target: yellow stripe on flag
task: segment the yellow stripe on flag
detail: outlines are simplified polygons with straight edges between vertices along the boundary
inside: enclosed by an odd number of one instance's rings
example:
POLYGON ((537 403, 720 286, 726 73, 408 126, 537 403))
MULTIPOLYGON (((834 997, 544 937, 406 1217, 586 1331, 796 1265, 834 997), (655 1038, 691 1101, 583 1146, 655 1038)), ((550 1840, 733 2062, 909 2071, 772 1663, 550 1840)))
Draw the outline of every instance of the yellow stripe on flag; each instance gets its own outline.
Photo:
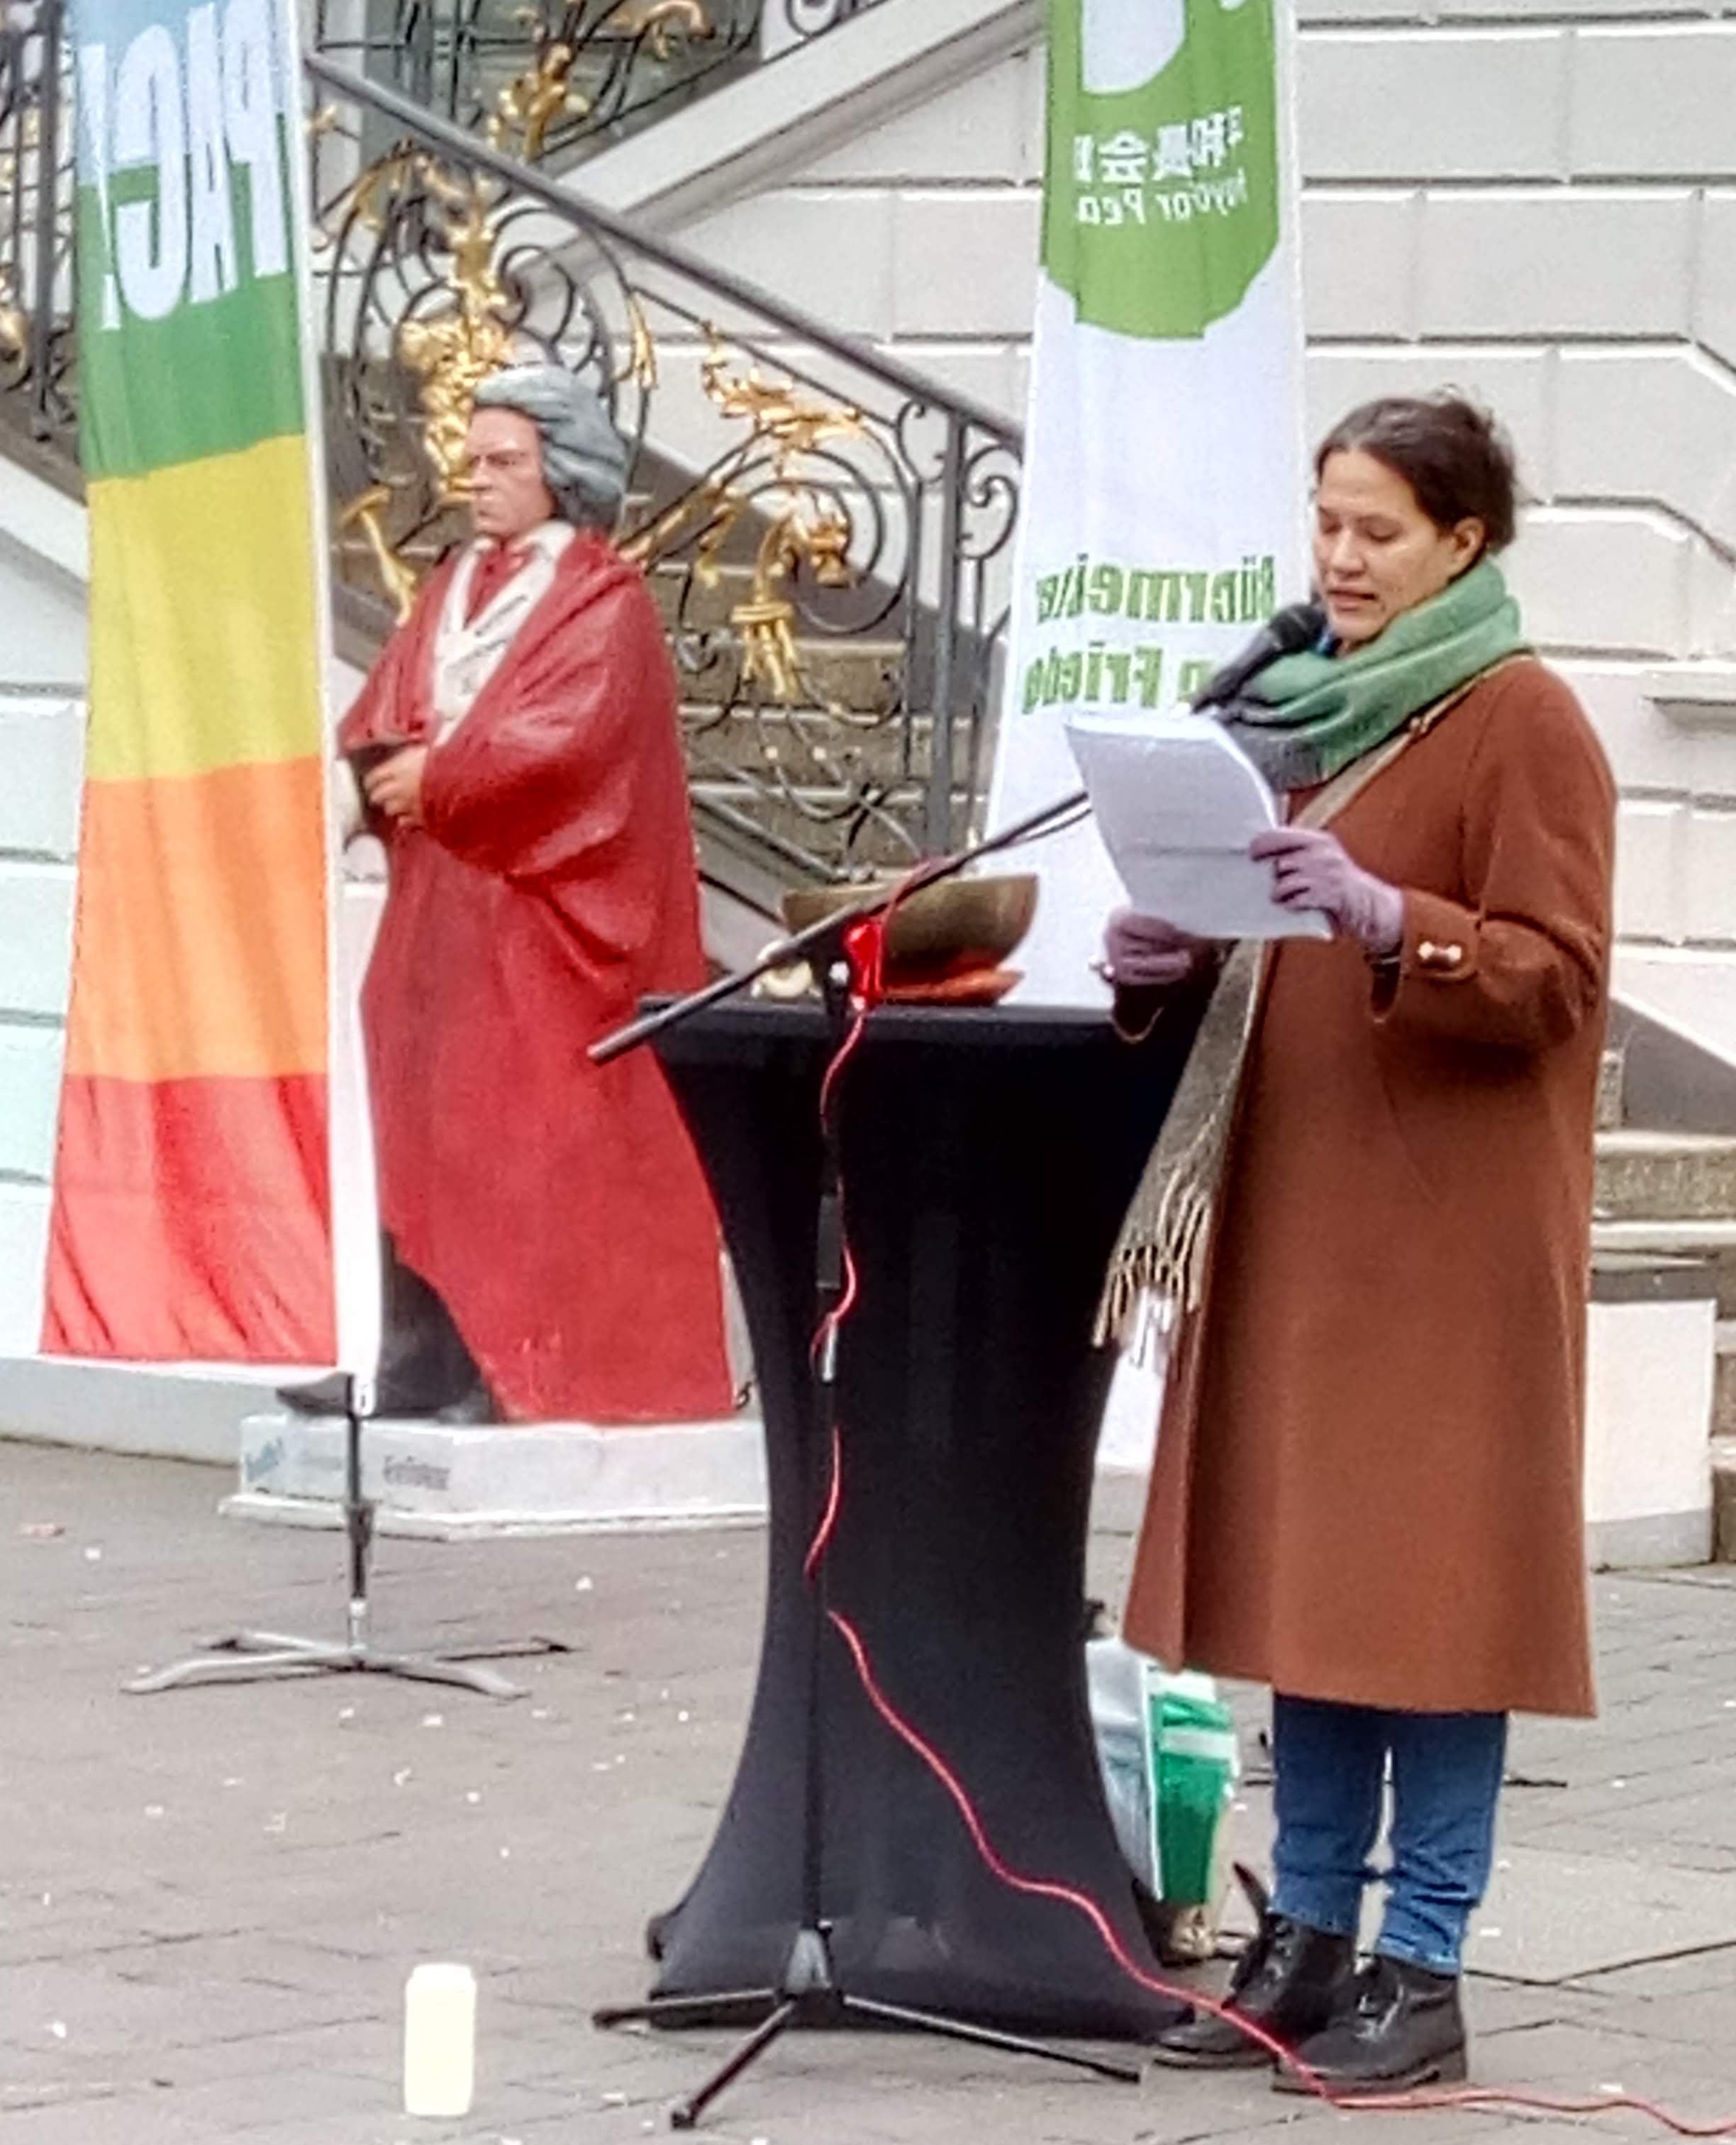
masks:
POLYGON ((87 784, 78 886, 75 983, 67 1038, 67 1073, 140 1081, 324 1073, 327 1062, 322 761, 313 759, 226 769, 188 779, 87 784))
POLYGON ((198 775, 228 765, 304 758, 322 750, 306 440, 298 435, 137 476, 105 478, 88 484, 91 570, 91 719, 86 776, 94 781, 198 775))

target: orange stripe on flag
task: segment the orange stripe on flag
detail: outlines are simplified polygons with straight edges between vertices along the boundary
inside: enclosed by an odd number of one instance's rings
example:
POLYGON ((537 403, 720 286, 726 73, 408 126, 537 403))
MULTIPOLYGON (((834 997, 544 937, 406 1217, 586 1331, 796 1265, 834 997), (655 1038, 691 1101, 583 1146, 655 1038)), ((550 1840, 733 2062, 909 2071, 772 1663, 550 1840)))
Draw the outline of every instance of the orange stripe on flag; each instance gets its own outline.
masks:
POLYGON ((230 768, 185 779, 89 782, 85 789, 67 1073, 147 1082, 218 1076, 255 1077, 324 1072, 326 1066, 326 943, 322 764, 313 758, 230 768))

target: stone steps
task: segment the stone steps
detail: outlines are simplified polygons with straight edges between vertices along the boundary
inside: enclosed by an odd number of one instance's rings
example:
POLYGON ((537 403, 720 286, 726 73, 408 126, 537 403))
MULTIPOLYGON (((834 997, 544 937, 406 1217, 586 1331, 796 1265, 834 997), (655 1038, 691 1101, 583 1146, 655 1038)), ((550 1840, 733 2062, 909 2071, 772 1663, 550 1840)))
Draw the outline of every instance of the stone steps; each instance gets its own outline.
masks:
MULTIPOLYGON (((796 645, 803 702, 813 709, 842 707, 848 713, 866 718, 880 716, 899 704, 904 689, 906 652, 902 642, 798 638, 796 645)), ((678 679, 684 704, 711 710, 746 697, 741 684, 741 659, 733 628, 726 635, 719 631, 716 660, 708 660, 708 649, 679 631, 671 631, 678 679)), ((764 694, 767 714, 783 714, 785 705, 764 694)), ((900 725, 888 716, 884 727, 895 737, 900 725)))
POLYGON ((1720 1316, 1717 1330, 1717 1350, 1713 1424, 1714 1437, 1736 1440, 1736 1318, 1720 1316))
POLYGON ((1694 1219, 1629 1220, 1598 1219, 1593 1222, 1592 1240, 1594 1252, 1617 1252, 1701 1261, 1711 1267, 1720 1317, 1736 1318, 1736 1217, 1694 1219))
POLYGON ((1713 1486, 1714 1559, 1718 1563, 1736 1563, 1736 1436, 1719 1436, 1712 1440, 1713 1486))
MULTIPOLYGON (((709 809, 746 815, 772 839, 789 844, 799 854, 824 856, 854 871, 908 870, 917 861, 906 839, 871 818, 847 843, 838 814, 848 793, 808 783, 794 783, 795 796, 787 800, 767 796, 763 788, 730 780, 726 772, 703 774, 689 784, 697 828, 704 834, 709 809)), ((903 825, 913 825, 918 786, 900 785, 890 802, 903 825)), ((955 793, 952 845, 962 844, 967 834, 968 799, 955 793)), ((813 876, 792 868, 787 880, 792 886, 813 876)))
POLYGON ((1600 1218, 1631 1222, 1699 1222, 1736 1217, 1736 1139, 1671 1132, 1654 1132, 1623 1127, 1598 1134, 1595 1211, 1600 1218))
MULTIPOLYGON (((731 621, 734 610, 750 594, 752 575, 747 570, 724 562, 715 586, 704 589, 694 584, 685 565, 666 562, 652 566, 646 583, 656 602, 675 653, 684 699, 716 704, 735 696, 739 671, 739 629, 731 621), (714 666, 704 666, 705 637, 714 636, 723 656, 714 666)), ((792 627, 802 679, 818 700, 866 714, 894 703, 903 685, 910 655, 906 640, 893 635, 849 631, 846 618, 835 631, 816 630, 798 613, 792 627)))
POLYGON ((1713 1554, 1719 1561, 1736 1561, 1736 1138, 1631 1127, 1620 1122, 1620 1053, 1607 1053, 1600 1085, 1593 1242, 1595 1252, 1695 1258, 1709 1267, 1718 1300, 1719 1322, 1709 1426, 1713 1481, 1713 1554))
POLYGON ((1660 1132, 1622 1126, 1598 1132, 1593 1242, 1594 1250, 1701 1259, 1714 1269, 1721 1316, 1736 1320, 1736 1139, 1672 1131, 1660 1132))

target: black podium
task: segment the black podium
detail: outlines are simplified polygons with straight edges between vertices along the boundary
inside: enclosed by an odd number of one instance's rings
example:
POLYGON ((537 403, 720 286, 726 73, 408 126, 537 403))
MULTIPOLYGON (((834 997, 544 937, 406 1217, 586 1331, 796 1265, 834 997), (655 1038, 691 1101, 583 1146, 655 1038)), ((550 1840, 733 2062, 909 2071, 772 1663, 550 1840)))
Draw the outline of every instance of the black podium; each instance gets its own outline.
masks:
MULTIPOLYGON (((825 1568, 829 1602, 861 1632, 883 1692, 958 1774, 998 1852, 1021 1874, 1078 1888, 1099 1904, 1134 1958, 1154 1971, 1096 1774, 1083 1676, 1081 1610, 1095 1434, 1112 1361, 1088 1343, 1100 1282, 1117 1227, 1171 1095, 1191 1032, 1184 1022, 1130 1047, 1101 1015, 1038 1010, 880 1008, 844 1077, 840 1109, 844 1205, 862 1296, 841 1337, 842 1505, 825 1568)), ((769 1575, 759 1681, 738 1774, 714 1840, 688 1894, 660 1925, 659 1998, 775 1987, 808 1898, 817 1894, 839 1984, 858 1995, 1030 2033, 1145 2038, 1176 2013, 1124 1974, 1075 1909, 1011 1890, 985 1868, 944 1788, 871 1709, 839 1635, 825 1629, 815 1659, 803 1566, 827 1471, 808 1358, 814 1319, 814 1227, 822 1166, 818 1092, 833 1045, 819 1007, 733 1000, 662 1034, 654 1045, 710 1177, 744 1297, 763 1396, 769 1481, 769 1575), (808 1821, 809 1734, 818 1738, 814 1823, 808 1821)))

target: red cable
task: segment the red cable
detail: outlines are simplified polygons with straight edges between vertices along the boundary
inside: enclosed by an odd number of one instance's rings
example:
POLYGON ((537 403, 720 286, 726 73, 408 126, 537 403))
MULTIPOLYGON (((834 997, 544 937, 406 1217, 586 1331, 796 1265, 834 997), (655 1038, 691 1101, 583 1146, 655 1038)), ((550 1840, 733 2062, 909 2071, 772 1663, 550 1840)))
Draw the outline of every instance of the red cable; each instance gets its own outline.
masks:
POLYGON ((803 1580, 811 1588, 830 1543, 841 1509, 842 1474, 841 1429, 834 1422, 832 1438, 831 1476, 826 1506, 803 1563, 803 1580))
POLYGON ((990 1840, 970 1796, 941 1754, 897 1711, 878 1686, 860 1635, 841 1613, 828 1608, 827 1615, 850 1651, 864 1692, 881 1719, 928 1767, 953 1800, 978 1856, 998 1881, 1023 1894, 1057 1901, 1085 1916, 1115 1963, 1131 1980, 1153 1993, 1228 2020, 1248 2038, 1296 2071, 1311 2089, 1328 2098, 1322 2083, 1286 2045, 1253 2021, 1191 1990, 1148 1973, 1131 1954, 1101 1906, 1087 1894, 1060 1883, 1024 1876, 1007 1864, 990 1840))
MULTIPOLYGON (((863 1638, 846 1617, 828 1606, 828 1619, 846 1645, 864 1694, 879 1719, 927 1767, 952 1799, 979 1859, 997 1881, 1023 1894, 1063 1904, 1087 1919, 1114 1963, 1131 1981, 1151 1993, 1228 2023, 1296 2076, 1306 2090, 1331 2105, 1356 2113, 1415 2113, 1454 2108, 1504 2108, 1574 2118, 1594 2117, 1624 2111, 1639 2113, 1678 2137, 1700 2141, 1736 2138, 1736 2118, 1697 2124, 1641 2096, 1623 2093, 1574 2098, 1555 2097, 1516 2088, 1428 2088, 1373 2095, 1338 2093, 1284 2042, 1231 2007, 1149 1973, 1130 1953, 1102 1907, 1089 1894, 1065 1884, 1023 1874, 1007 1864, 993 1844, 967 1790, 938 1750, 898 1711, 880 1688, 863 1638)), ((897 908, 923 881, 924 869, 908 878, 885 910, 851 927, 844 939, 853 976, 854 1015, 850 1030, 825 1071, 820 1099, 822 1130, 829 1134, 842 1072, 861 1044, 871 1012, 884 996, 885 933, 897 908)), ((803 1566, 805 1583, 813 1585, 836 1532, 843 1501, 842 1427, 834 1421, 828 1497, 803 1566)), ((858 1277, 847 1237, 843 1247, 845 1286, 838 1303, 821 1321, 812 1346, 814 1356, 833 1344, 860 1297, 858 1277)))

